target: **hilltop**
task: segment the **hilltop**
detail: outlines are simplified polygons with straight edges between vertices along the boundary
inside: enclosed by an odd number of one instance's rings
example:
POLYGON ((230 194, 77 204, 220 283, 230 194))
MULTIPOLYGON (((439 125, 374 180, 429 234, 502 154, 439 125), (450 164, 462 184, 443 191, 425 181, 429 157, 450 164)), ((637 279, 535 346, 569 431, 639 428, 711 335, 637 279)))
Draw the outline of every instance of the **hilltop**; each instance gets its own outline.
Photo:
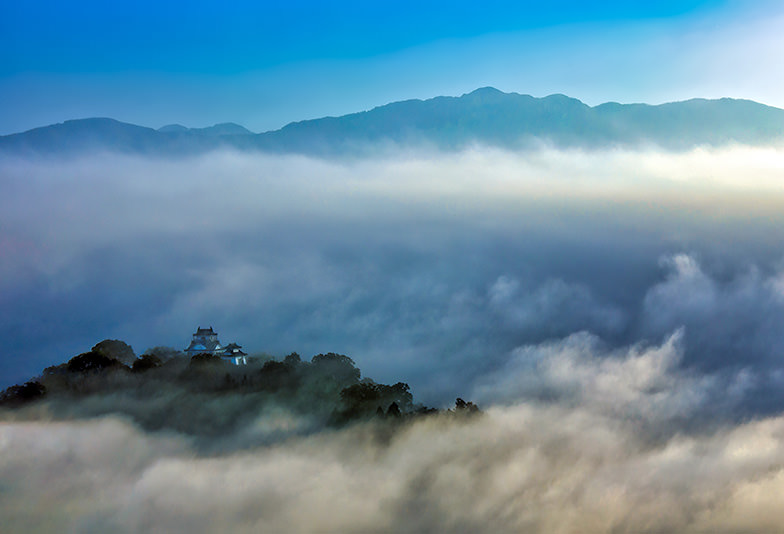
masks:
MULTIPOLYGON (((45 417, 66 420, 115 415, 127 417, 146 430, 169 430, 208 440, 228 436, 253 426, 261 415, 273 413, 302 421, 293 433, 314 431, 326 427, 339 427, 361 421, 401 422, 421 416, 437 414, 437 410, 415 403, 408 384, 401 382, 391 385, 382 384, 362 376, 354 361, 347 356, 333 353, 317 354, 309 361, 302 360, 296 352, 281 359, 251 357, 246 365, 234 365, 214 355, 205 353, 191 356, 172 348, 155 347, 137 358, 130 346, 120 340, 103 340, 87 352, 75 356, 64 363, 47 368, 37 377, 23 384, 12 386, 0 393, 0 419, 7 417, 36 420, 43 413, 45 417)), ((458 399, 453 414, 478 414, 477 406, 458 399)))

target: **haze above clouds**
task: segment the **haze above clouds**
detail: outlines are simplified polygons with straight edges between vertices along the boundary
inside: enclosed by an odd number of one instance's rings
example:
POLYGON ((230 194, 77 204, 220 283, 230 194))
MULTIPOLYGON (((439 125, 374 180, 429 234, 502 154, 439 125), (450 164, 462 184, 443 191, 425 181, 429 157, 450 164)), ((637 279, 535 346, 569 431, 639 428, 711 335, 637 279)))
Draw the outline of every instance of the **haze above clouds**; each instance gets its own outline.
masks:
MULTIPOLYGON (((139 352, 156 344, 183 348, 197 325, 214 325, 224 342, 237 341, 249 352, 312 354, 333 351, 350 355, 364 374, 382 382, 407 381, 417 402, 448 407, 458 395, 479 402, 486 415, 463 423, 436 418, 410 423, 383 440, 371 425, 322 431, 289 414, 260 410, 253 425, 205 444, 171 431, 147 432, 118 417, 56 423, 45 402, 27 423, 25 414, 9 415, 0 430, 0 475, 8 487, 1 513, 12 531, 67 529, 81 531, 172 529, 254 531, 261 529, 356 531, 410 530, 584 532, 776 532, 781 523, 776 499, 782 484, 781 410, 784 301, 782 150, 738 146, 676 153, 654 150, 566 151, 550 149, 516 153, 480 147, 455 154, 422 151, 344 160, 222 152, 175 160, 103 154, 78 159, 3 159, 0 222, 4 230, 0 283, 2 295, 3 381, 20 382, 108 337, 126 340, 139 352)), ((112 404, 116 399, 97 397, 88 402, 112 404)))
POLYGON ((5 383, 18 381, 84 350, 103 338, 121 338, 140 351, 155 345, 185 346, 194 326, 212 324, 225 339, 236 340, 248 349, 278 354, 334 351, 349 354, 370 377, 410 381, 426 402, 445 403, 472 384, 472 377, 500 366, 515 347, 589 331, 611 344, 657 343, 685 325, 686 364, 708 369, 776 364, 781 256, 779 252, 782 155, 778 149, 733 148, 676 154, 654 151, 623 152, 539 151, 516 154, 481 147, 455 155, 417 153, 378 159, 326 160, 216 152, 202 157, 173 161, 107 155, 67 160, 5 160, 2 188, 4 243, 2 290, 6 296, 2 332, 9 351, 2 371, 5 383))

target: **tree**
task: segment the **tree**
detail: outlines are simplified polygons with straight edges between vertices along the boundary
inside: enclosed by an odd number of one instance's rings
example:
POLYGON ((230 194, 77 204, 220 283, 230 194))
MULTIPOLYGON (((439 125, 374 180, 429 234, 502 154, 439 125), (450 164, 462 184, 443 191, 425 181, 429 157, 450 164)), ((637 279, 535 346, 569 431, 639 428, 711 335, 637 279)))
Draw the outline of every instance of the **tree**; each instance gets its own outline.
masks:
POLYGON ((145 353, 138 359, 134 361, 132 367, 132 371, 137 372, 142 372, 154 368, 159 367, 163 364, 161 360, 157 355, 145 353))
POLYGON ((397 417, 401 417, 401 412, 399 407, 397 403, 396 402, 392 402, 389 406, 386 413, 387 416, 397 417))
POLYGON ((117 360, 106 356, 105 355, 94 351, 90 351, 79 355, 71 359, 67 365, 67 370, 72 373, 77 372, 84 373, 94 371, 101 371, 105 369, 126 367, 117 360))
POLYGON ((267 360, 259 372, 258 384, 261 388, 269 391, 290 390, 295 390, 299 384, 299 377, 296 368, 287 362, 282 362, 274 360, 267 360))
POLYGON ((106 339, 95 345, 91 350, 108 358, 114 359, 126 365, 131 365, 136 361, 136 356, 131 346, 120 340, 106 339))
POLYGON ((412 404, 412 397, 407 384, 400 382, 392 386, 377 383, 365 378, 363 381, 345 388, 341 391, 340 395, 343 406, 343 418, 350 419, 361 417, 368 417, 375 413, 378 414, 379 410, 384 414, 383 407, 387 406, 386 416, 399 416, 411 410, 412 404))
POLYGON ((301 363, 301 359, 300 355, 296 352, 292 352, 284 358, 283 362, 287 365, 291 367, 296 367, 301 363))
POLYGON ((360 370, 355 367, 355 362, 347 356, 333 353, 319 354, 313 357, 311 361, 313 368, 317 373, 328 376, 337 382, 342 385, 349 385, 358 382, 360 377, 360 370))
POLYGON ((186 355, 183 351, 176 349, 172 347, 162 346, 155 346, 145 351, 145 353, 141 356, 148 355, 152 355, 160 359, 161 362, 166 362, 174 358, 185 357, 186 355))
POLYGON ((472 402, 466 402, 461 398, 457 398, 455 405, 455 413, 466 414, 475 414, 480 412, 479 407, 472 402))
POLYGON ((14 405, 23 404, 43 397, 47 391, 43 385, 36 381, 29 381, 22 385, 15 385, 8 388, 0 395, 0 404, 14 405))
POLYGON ((381 395, 377 384, 371 381, 364 381, 345 388, 340 393, 341 399, 347 406, 352 407, 361 407, 359 406, 375 403, 381 399, 381 395))

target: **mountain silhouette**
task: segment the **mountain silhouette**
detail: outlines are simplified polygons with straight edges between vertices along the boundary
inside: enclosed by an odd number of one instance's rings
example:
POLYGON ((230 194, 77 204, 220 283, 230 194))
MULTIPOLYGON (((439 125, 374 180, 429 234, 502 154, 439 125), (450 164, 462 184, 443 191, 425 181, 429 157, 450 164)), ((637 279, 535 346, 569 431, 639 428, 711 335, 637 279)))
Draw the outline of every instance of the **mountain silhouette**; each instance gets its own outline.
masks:
POLYGON ((734 143, 753 145, 777 143, 784 140, 784 110, 751 101, 725 98, 716 100, 695 99, 658 105, 607 103, 592 107, 560 93, 540 98, 485 87, 461 96, 395 102, 362 112, 291 123, 278 130, 255 134, 235 123, 224 123, 205 128, 189 128, 174 124, 156 130, 104 118, 75 120, 0 137, 0 150, 7 153, 60 154, 100 151, 165 155, 191 154, 221 148, 286 153, 329 155, 361 153, 388 146, 457 150, 476 144, 512 149, 523 149, 546 144, 562 148, 597 148, 655 146, 676 151, 701 145, 718 146, 734 143))

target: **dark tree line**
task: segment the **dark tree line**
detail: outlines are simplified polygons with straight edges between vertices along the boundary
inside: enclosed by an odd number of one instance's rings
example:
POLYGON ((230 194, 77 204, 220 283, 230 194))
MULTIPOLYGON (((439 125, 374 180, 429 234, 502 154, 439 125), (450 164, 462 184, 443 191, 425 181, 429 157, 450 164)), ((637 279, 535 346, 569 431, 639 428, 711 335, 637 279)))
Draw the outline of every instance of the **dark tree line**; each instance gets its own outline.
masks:
MULTIPOLYGON (((167 428, 194 434, 221 434, 250 423, 264 407, 275 406, 322 420, 324 424, 340 426, 366 420, 399 421, 439 412, 415 403, 408 384, 400 382, 393 385, 381 384, 363 377, 352 358, 336 353, 317 354, 306 362, 295 352, 280 360, 251 358, 248 365, 236 366, 215 355, 204 353, 189 358, 182 352, 158 346, 137 357, 128 345, 118 340, 107 340, 62 364, 45 369, 41 376, 24 384, 10 387, 0 394, 0 405, 11 409, 49 399, 51 412, 64 417, 91 416, 118 413, 128 416, 145 428, 156 429, 167 428)), ((458 399, 455 410, 447 413, 476 413, 476 405, 458 399)))

